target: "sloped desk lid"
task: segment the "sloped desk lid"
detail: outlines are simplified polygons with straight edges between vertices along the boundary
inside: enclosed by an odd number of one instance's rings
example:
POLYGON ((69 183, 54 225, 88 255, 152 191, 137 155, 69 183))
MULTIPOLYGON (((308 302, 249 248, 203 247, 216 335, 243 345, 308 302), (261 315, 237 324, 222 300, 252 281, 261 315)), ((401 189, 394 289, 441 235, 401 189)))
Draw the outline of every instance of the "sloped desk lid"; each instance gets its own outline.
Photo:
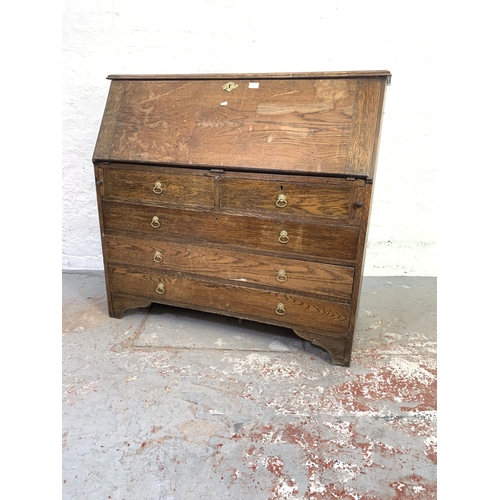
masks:
POLYGON ((214 75, 110 75, 111 85, 92 161, 127 162, 160 165, 183 165, 216 168, 261 170, 282 172, 348 175, 372 178, 375 170, 385 89, 391 75, 388 71, 361 71, 357 72, 214 75))

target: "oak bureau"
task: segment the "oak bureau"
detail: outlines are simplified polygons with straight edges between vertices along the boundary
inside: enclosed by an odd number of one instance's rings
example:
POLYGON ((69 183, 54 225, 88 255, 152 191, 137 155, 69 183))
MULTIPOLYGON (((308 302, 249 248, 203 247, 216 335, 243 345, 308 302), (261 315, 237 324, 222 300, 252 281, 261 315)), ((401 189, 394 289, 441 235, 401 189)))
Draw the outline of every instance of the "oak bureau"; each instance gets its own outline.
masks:
POLYGON ((379 141, 385 91, 391 76, 388 70, 328 73, 204 75, 113 75, 93 157, 94 163, 109 314, 119 319, 125 310, 160 303, 220 314, 292 328, 297 335, 328 350, 334 364, 349 366, 358 306, 373 185, 379 141))

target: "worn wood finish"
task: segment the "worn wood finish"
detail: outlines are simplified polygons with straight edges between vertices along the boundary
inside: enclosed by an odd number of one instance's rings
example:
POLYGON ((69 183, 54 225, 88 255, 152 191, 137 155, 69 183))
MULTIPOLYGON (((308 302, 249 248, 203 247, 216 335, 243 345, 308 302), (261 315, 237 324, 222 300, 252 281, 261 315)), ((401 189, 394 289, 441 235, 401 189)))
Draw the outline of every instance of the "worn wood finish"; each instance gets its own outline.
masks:
POLYGON ((244 215, 228 215, 221 213, 185 210, 156 206, 135 205, 127 203, 104 201, 103 206, 105 232, 132 232, 141 233, 148 237, 161 239, 172 238, 228 245, 253 250, 263 250, 283 252, 289 255, 314 256, 354 262, 357 254, 359 227, 322 224, 315 222, 298 222, 287 220, 261 218, 244 215), (153 217, 157 217, 159 227, 152 227, 153 217), (286 231, 287 235, 282 237, 282 231, 286 231))
POLYGON ((326 79, 277 79, 254 82, 250 80, 239 80, 239 87, 229 93, 223 90, 220 80, 152 80, 146 81, 124 80, 113 81, 111 87, 119 85, 120 101, 112 100, 109 104, 113 122, 107 121, 98 138, 94 160, 125 161, 232 167, 281 170, 363 175, 362 165, 372 153, 366 148, 373 145, 372 127, 362 127, 362 120, 366 117, 373 120, 374 109, 373 94, 379 95, 379 87, 386 79, 326 79), (252 83, 259 83, 259 89, 249 88, 252 83))
MULTIPOLYGON (((116 318, 120 318, 123 316, 124 312, 131 309, 144 308, 152 305, 152 301, 146 297, 140 296, 133 296, 113 293, 109 290, 108 308, 110 317, 116 318)), ((106 282, 109 283, 109 280, 106 282)))
POLYGON ((381 80, 359 80, 358 84, 353 116, 350 141, 349 153, 347 159, 345 173, 349 175, 368 175, 368 177, 373 177, 374 166, 372 161, 374 156, 378 116, 378 110, 380 107, 380 88, 386 84, 381 80))
POLYGON ((346 350, 344 355, 346 360, 350 360, 352 351, 352 346, 359 304, 359 299, 362 283, 364 262, 365 256, 370 214, 371 201, 373 185, 368 184, 364 192, 364 208, 362 214, 362 219, 360 227, 360 233, 358 242, 357 261, 356 259, 353 287, 352 302, 352 306, 349 331, 348 332, 349 341, 346 345, 346 350))
POLYGON ((294 329, 295 333, 300 337, 311 342, 312 343, 321 347, 328 351, 331 356, 334 363, 343 366, 350 366, 350 355, 347 355, 348 344, 353 342, 349 339, 336 338, 334 335, 329 334, 325 335, 317 331, 315 332, 310 332, 302 330, 294 329))
POLYGON ((96 186, 97 204, 99 220, 99 225, 101 229, 101 243, 103 258, 104 271, 106 286, 106 290, 108 309, 109 314, 111 317, 115 317, 114 302, 108 285, 109 281, 108 265, 107 258, 107 250, 103 232, 104 224, 104 217, 102 207, 102 202, 104 194, 103 173, 103 169, 98 164, 94 164, 94 173, 96 186))
POLYGON ((114 75, 93 157, 110 316, 119 317, 127 310, 156 302, 243 318, 291 328, 301 337, 328 350, 334 363, 349 367, 358 306, 385 92, 391 74, 386 71, 248 75, 114 75), (238 86, 229 92, 222 87, 230 81, 238 86))
POLYGON ((269 212, 279 216, 286 214, 291 214, 299 216, 310 216, 329 217, 341 219, 346 218, 351 218, 352 214, 351 192, 352 188, 348 185, 338 186, 330 186, 323 184, 313 184, 264 180, 232 179, 223 178, 220 182, 220 206, 237 209, 269 212))
POLYGON ((221 81, 113 81, 111 86, 118 84, 124 87, 114 126, 114 138, 107 157, 94 157, 103 160, 120 160, 216 166, 271 168, 278 170, 343 171, 347 155, 357 80, 299 80, 292 83, 288 80, 266 80, 259 83, 259 89, 247 89, 251 81, 240 81, 238 88, 230 93, 223 91, 221 81))
POLYGON ((244 315, 249 318, 286 326, 299 326, 305 328, 313 328, 328 332, 336 332, 345 334, 349 321, 350 305, 302 296, 298 294, 291 294, 239 285, 224 284, 180 276, 133 271, 129 269, 110 266, 110 288, 112 292, 125 290, 132 295, 138 295, 160 303, 176 304, 187 307, 198 306, 208 310, 222 312, 227 315, 244 315), (157 292, 159 284, 163 284, 162 293, 157 292), (283 309, 279 309, 279 304, 283 304, 283 309), (284 314, 277 314, 277 310, 284 314))
POLYGON ((105 196, 128 199, 143 202, 172 204, 190 207, 214 207, 214 178, 206 175, 200 175, 196 172, 173 173, 172 171, 149 171, 118 168, 109 168, 104 170, 104 176, 105 196))
POLYGON ((253 253, 237 251, 227 247, 198 245, 181 243, 171 240, 166 241, 142 240, 135 238, 105 235, 108 263, 154 268, 156 272, 178 272, 198 276, 204 276, 236 283, 260 285, 287 291, 292 290, 305 293, 326 295, 346 301, 350 301, 354 271, 352 267, 338 266, 311 262, 283 257, 274 257, 253 253))
POLYGON ((110 89, 106 103, 105 112, 102 119, 97 141, 93 155, 93 159, 102 158, 108 158, 110 149, 114 136, 116 120, 122 98, 123 92, 126 86, 125 82, 115 82, 115 84, 110 86, 110 89))
POLYGON ((264 74, 260 73, 230 74, 174 74, 140 75, 136 74, 128 75, 110 75, 106 78, 113 80, 207 80, 220 79, 224 80, 255 79, 298 79, 351 78, 382 77, 390 81, 391 73, 386 70, 369 70, 367 71, 345 71, 329 72, 275 73, 268 73, 264 74))

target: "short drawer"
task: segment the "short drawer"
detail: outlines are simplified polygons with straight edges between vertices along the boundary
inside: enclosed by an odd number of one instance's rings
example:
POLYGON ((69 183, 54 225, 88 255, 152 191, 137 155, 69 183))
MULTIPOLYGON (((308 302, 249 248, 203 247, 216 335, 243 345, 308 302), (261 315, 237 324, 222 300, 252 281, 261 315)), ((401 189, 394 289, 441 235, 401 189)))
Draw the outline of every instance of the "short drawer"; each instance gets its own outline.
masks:
POLYGON ((105 236, 104 240, 106 251, 107 261, 111 263, 154 268, 159 271, 176 272, 223 279, 234 283, 257 284, 284 290, 290 290, 330 296, 349 301, 352 291, 354 268, 345 266, 338 266, 281 257, 274 257, 232 250, 224 247, 204 246, 168 241, 142 240, 133 238, 116 236, 105 236))
POLYGON ((221 178, 220 183, 220 208, 225 208, 249 211, 261 211, 279 215, 286 214, 302 216, 326 217, 340 219, 354 219, 359 218, 364 194, 363 182, 332 179, 316 180, 316 182, 307 182, 289 181, 285 179, 275 180, 267 180, 244 178, 221 178))
POLYGON ((242 215, 228 215, 223 213, 172 209, 164 207, 158 207, 103 201, 102 207, 105 232, 136 232, 155 239, 178 238, 195 242, 201 242, 232 246, 257 250, 279 252, 285 255, 315 256, 330 259, 337 259, 351 262, 356 259, 358 245, 359 227, 317 223, 306 223, 287 220, 271 219, 242 215))
POLYGON ((157 302, 196 308, 213 312, 307 330, 343 333, 347 332, 349 322, 350 306, 320 299, 314 299, 296 294, 283 293, 238 285, 224 285, 206 281, 177 276, 138 272, 126 268, 110 266, 108 270, 111 292, 139 296, 157 302))
POLYGON ((103 168, 103 181, 104 195, 109 197, 120 198, 152 203, 172 204, 184 207, 214 207, 214 179, 201 171, 180 171, 179 169, 157 168, 153 170, 136 170, 125 167, 121 168, 113 166, 111 167, 103 168))

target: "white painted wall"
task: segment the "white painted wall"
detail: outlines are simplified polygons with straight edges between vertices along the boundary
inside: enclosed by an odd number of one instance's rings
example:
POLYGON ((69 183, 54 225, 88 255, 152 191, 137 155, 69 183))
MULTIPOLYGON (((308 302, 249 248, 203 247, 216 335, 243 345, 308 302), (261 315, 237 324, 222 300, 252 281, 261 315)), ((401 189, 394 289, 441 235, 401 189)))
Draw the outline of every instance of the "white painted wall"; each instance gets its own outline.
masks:
POLYGON ((416 11, 408 3, 395 1, 311 0, 304 2, 261 0, 162 0, 65 0, 63 4, 63 148, 62 269, 103 269, 93 171, 91 159, 110 83, 105 77, 110 74, 222 73, 328 71, 387 69, 393 74, 392 85, 387 89, 385 111, 364 275, 384 275, 437 276, 437 220, 436 195, 437 173, 436 106, 434 72, 437 45, 432 3, 427 0, 419 2, 416 11))

